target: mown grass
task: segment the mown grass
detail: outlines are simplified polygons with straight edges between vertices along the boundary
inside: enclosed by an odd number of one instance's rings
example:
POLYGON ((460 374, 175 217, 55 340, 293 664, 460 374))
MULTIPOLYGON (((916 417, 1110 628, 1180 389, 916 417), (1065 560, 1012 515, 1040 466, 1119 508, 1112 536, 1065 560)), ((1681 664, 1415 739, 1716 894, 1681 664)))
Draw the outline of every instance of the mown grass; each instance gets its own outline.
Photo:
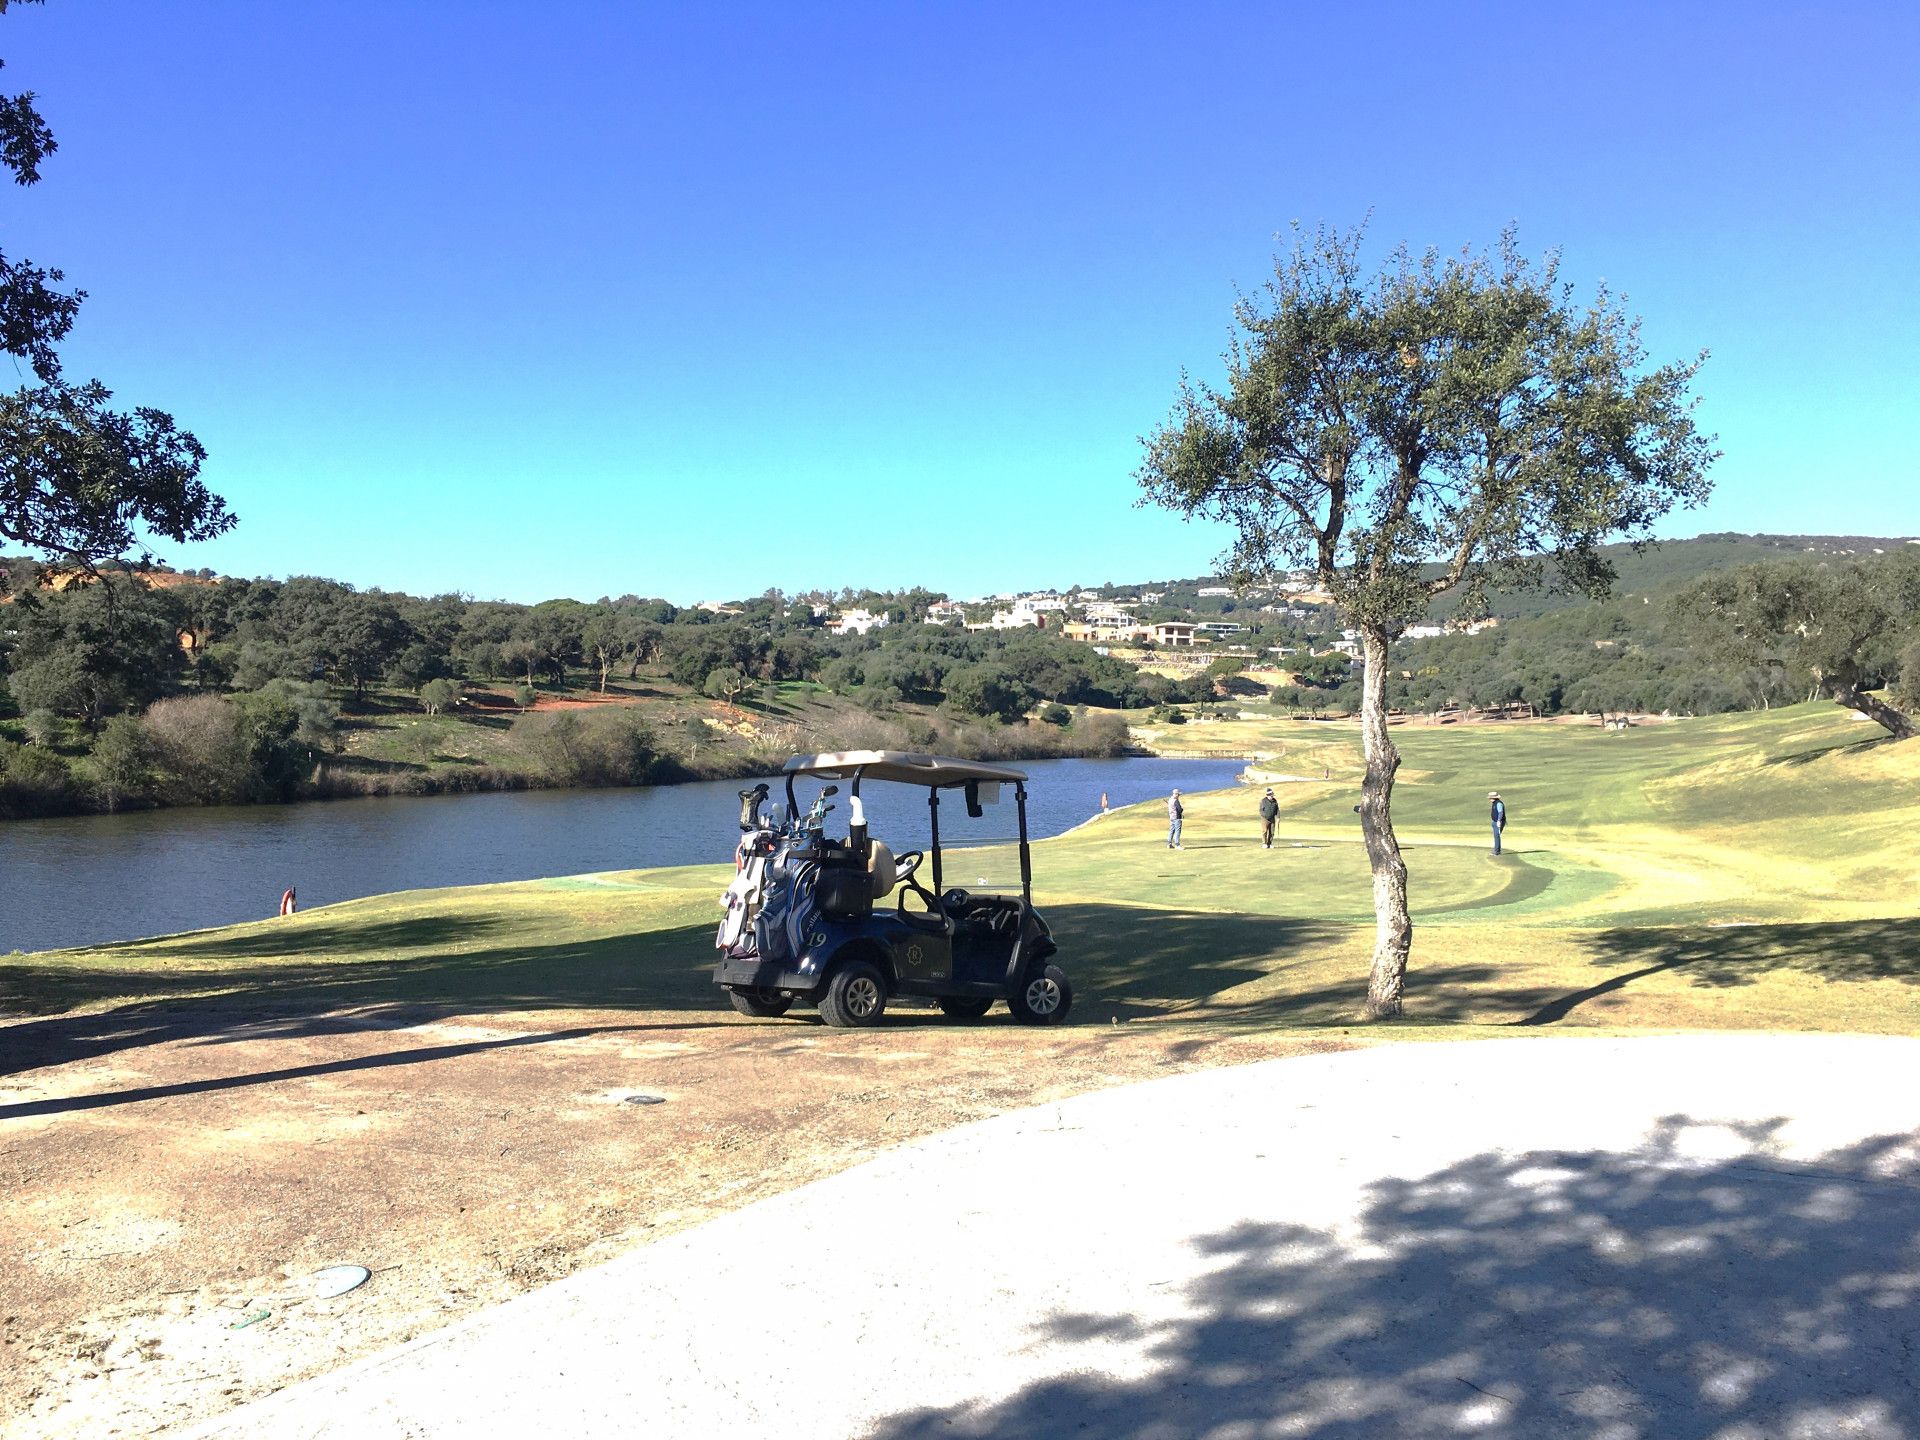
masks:
MULTIPOLYGON (((1562 726, 1403 728, 1395 734, 1406 758, 1394 810, 1410 866, 1417 935, 1402 1036, 1538 1032, 1544 1028, 1743 1028, 1915 1032, 1920 1020, 1920 744, 1895 747, 1830 705, 1613 732, 1562 726), (1488 854, 1485 792, 1498 787, 1513 809, 1505 856, 1488 854)), ((1258 847, 1254 788, 1188 798, 1185 850, 1169 852, 1159 805, 1134 806, 1035 848, 1037 894, 1079 990, 1079 1022, 1357 1029, 1372 931, 1369 879, 1354 814, 1356 738, 1351 730, 1275 723, 1261 739, 1276 771, 1334 776, 1276 785, 1283 808, 1275 850, 1258 847)), ((553 1008, 711 1008, 709 931, 727 868, 710 866, 392 895, 227 929, 0 962, 0 1009, 37 1013, 187 999, 264 1012, 288 1006, 439 1014, 553 1008)))

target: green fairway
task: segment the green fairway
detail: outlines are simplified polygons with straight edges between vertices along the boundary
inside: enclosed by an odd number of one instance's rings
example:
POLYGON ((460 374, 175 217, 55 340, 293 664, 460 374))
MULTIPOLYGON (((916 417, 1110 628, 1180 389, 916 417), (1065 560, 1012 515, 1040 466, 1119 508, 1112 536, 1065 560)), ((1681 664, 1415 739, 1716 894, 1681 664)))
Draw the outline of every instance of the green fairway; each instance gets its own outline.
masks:
MULTIPOLYGON (((1405 761, 1393 808, 1408 859, 1417 932, 1402 1034, 1514 1027, 1792 1028, 1914 1032, 1920 1018, 1920 744, 1896 746, 1829 704, 1612 731, 1563 725, 1396 728, 1405 761), (1490 856, 1485 793, 1497 787, 1512 809, 1505 856, 1490 856)), ((1229 732, 1270 771, 1317 777, 1275 786, 1283 808, 1275 850, 1258 846, 1254 787, 1188 798, 1185 850, 1168 851, 1158 803, 1122 810, 1034 849, 1037 893, 1079 990, 1079 1021, 1355 1028, 1372 930, 1369 878, 1354 813, 1358 752, 1353 729, 1276 720, 1194 727, 1197 740, 1229 732)), ((222 930, 0 962, 0 1006, 35 1013, 196 996, 260 1010, 295 1005, 443 1014, 537 1008, 716 1008, 706 971, 723 865, 395 895, 222 930)))

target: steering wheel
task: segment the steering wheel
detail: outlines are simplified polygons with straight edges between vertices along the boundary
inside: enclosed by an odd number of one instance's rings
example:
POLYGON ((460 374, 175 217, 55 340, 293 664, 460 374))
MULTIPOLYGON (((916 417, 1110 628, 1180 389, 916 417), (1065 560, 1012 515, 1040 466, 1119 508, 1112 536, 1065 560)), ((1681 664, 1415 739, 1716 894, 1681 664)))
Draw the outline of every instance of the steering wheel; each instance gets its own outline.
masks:
POLYGON ((957 911, 964 910, 970 900, 968 892, 963 889, 956 887, 948 890, 941 898, 942 907, 950 913, 957 911))
POLYGON ((913 884, 913 877, 924 858, 924 851, 914 850, 900 853, 894 856, 896 883, 913 884))

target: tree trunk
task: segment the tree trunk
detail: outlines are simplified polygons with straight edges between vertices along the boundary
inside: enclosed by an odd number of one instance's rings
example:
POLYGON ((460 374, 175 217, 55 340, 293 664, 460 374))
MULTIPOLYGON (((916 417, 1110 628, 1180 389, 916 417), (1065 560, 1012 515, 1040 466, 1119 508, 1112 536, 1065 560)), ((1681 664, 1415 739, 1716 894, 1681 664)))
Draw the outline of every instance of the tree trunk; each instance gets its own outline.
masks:
POLYGON ((1365 769, 1360 814, 1372 875, 1376 930, 1366 1007, 1370 1019, 1396 1018, 1402 1013, 1402 996, 1412 934, 1407 898, 1407 869, 1392 827, 1390 809, 1391 793, 1400 758, 1388 731, 1386 697, 1389 637, 1384 629, 1365 627, 1362 631, 1364 665, 1361 716, 1365 769))
POLYGON ((1920 729, 1909 716, 1875 696, 1863 691, 1835 687, 1830 698, 1844 707, 1862 712, 1891 733, 1896 739, 1907 740, 1920 736, 1920 729))

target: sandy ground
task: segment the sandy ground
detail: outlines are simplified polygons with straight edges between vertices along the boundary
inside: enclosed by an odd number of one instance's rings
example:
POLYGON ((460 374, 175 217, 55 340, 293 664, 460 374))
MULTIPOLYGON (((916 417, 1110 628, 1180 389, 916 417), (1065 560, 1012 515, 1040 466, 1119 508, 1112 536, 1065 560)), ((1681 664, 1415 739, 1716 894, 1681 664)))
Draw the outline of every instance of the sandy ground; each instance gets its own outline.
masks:
POLYGON ((1037 1032, 998 1016, 972 1026, 906 1011, 875 1032, 830 1032, 811 1018, 759 1023, 714 1011, 509 1013, 409 1024, 351 1016, 173 1010, 13 1021, 0 1032, 0 1422, 10 1439, 147 1433, 212 1415, 753 1201, 845 1169, 895 1143, 1035 1103, 1149 1077, 1336 1046, 1339 1042, 1206 1036, 1185 1028, 1090 1023, 1037 1032), (370 1267, 372 1282, 336 1300, 309 1298, 307 1276, 342 1262, 370 1267), (633 1094, 661 1095, 663 1104, 628 1103, 633 1094))
POLYGON ((1701 1035, 1402 1045, 1209 1070, 1050 1103, 892 1149, 871 1163, 722 1217, 218 1421, 192 1440, 504 1440, 531 1434, 804 1440, 1184 1440, 1417 1440, 1468 1435, 1491 1439, 1914 1440, 1920 1430, 1920 1104, 1920 1040, 1892 1036, 1701 1035))

